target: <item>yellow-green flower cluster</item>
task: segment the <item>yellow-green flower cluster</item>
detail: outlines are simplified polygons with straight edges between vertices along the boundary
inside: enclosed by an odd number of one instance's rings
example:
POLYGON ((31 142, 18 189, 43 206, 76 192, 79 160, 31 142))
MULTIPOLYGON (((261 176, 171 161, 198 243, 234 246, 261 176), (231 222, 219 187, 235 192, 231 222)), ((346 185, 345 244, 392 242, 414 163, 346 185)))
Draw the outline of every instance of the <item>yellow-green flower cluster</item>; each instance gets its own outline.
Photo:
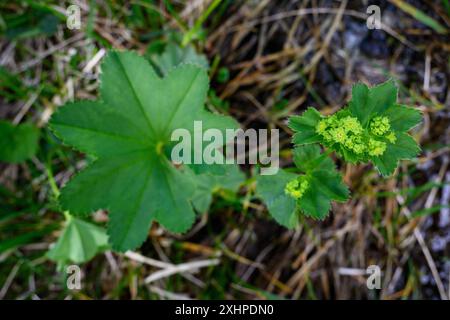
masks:
POLYGON ((357 118, 350 116, 340 117, 336 114, 320 120, 316 127, 316 132, 322 136, 327 143, 332 144, 339 144, 343 147, 359 155, 366 154, 370 156, 381 156, 385 151, 388 143, 382 140, 384 139, 391 143, 395 143, 396 139, 395 133, 390 130, 390 123, 387 117, 378 116, 373 118, 369 124, 369 130, 365 131, 357 118))
POLYGON ((372 119, 370 123, 370 127, 371 133, 378 136, 382 136, 390 130, 390 126, 389 119, 386 117, 377 116, 372 119))
POLYGON ((341 118, 339 118, 335 115, 320 120, 316 128, 316 132, 324 137, 325 141, 329 143, 338 143, 343 145, 347 148, 358 154, 361 154, 366 150, 362 139, 363 129, 359 121, 354 117, 348 116, 341 118))
POLYGON ((397 139, 394 132, 390 132, 386 135, 385 136, 385 137, 389 142, 393 144, 395 143, 397 139))
POLYGON ((287 183, 285 187, 285 194, 289 195, 295 199, 300 199, 308 188, 309 187, 309 183, 306 177, 307 176, 300 176, 295 179, 287 183))
MULTIPOLYGON (((391 129, 389 119, 386 117, 381 116, 377 116, 372 119, 369 125, 370 133, 375 136, 382 137, 386 138, 390 143, 396 143, 396 138, 395 133, 389 130, 391 129)), ((381 141, 370 138, 368 142, 368 154, 372 156, 377 156, 382 155, 385 151, 387 146, 386 142, 381 141)))
POLYGON ((367 150, 369 155, 374 156, 378 156, 383 154, 386 149, 386 143, 381 141, 376 140, 372 138, 370 138, 368 142, 367 150))

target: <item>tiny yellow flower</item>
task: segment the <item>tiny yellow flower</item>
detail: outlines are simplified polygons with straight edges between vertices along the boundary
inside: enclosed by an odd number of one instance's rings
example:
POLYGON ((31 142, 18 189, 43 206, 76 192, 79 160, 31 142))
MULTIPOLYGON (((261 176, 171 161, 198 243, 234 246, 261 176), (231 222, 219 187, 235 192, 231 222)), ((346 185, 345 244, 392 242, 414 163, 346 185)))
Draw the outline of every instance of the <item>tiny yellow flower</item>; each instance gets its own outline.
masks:
POLYGON ((386 117, 376 116, 378 117, 373 118, 370 124, 370 128, 371 132, 372 133, 376 135, 381 136, 390 130, 390 126, 389 119, 386 117))
POLYGON ((368 152, 370 156, 379 156, 383 154, 385 152, 386 148, 386 143, 381 141, 376 140, 371 138, 368 143, 368 152))
POLYGON ((334 141, 342 144, 347 139, 347 135, 346 131, 343 127, 339 127, 331 130, 330 133, 334 141))
POLYGON ((332 115, 331 117, 326 118, 319 121, 319 122, 316 126, 316 132, 324 137, 325 140, 330 141, 332 140, 332 136, 330 132, 331 128, 335 127, 334 126, 334 120, 335 120, 332 115))
POLYGON ((363 129, 360 123, 357 118, 349 116, 348 116, 340 120, 341 124, 341 126, 348 132, 350 132, 356 135, 361 134, 363 131, 363 129))
POLYGON ((300 199, 308 188, 309 187, 309 183, 306 177, 304 176, 300 176, 287 183, 285 187, 285 194, 289 195, 295 199, 300 199))
POLYGON ((316 132, 319 134, 323 135, 328 128, 327 118, 319 121, 316 127, 316 132))
POLYGON ((347 138, 343 144, 347 149, 351 150, 356 153, 359 154, 363 153, 365 150, 365 146, 362 142, 361 136, 352 135, 348 137, 347 138))
POLYGON ((395 143, 397 139, 395 134, 394 132, 390 132, 387 136, 386 134, 386 137, 390 143, 394 144, 395 143))

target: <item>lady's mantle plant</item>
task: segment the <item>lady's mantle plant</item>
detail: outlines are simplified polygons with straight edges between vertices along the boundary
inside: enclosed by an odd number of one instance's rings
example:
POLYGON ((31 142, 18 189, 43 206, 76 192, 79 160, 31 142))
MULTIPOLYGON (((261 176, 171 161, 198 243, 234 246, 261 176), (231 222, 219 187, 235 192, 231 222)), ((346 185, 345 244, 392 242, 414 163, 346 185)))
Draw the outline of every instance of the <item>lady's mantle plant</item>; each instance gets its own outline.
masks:
MULTIPOLYGON (((177 168, 168 159, 173 143, 169 140, 174 129, 184 128, 192 133, 195 121, 202 121, 203 130, 211 128, 222 130, 238 128, 237 123, 231 118, 210 113, 202 107, 209 87, 206 69, 190 64, 183 64, 168 71, 164 78, 160 78, 146 60, 130 52, 110 52, 102 64, 101 85, 101 100, 71 103, 62 107, 52 116, 50 127, 61 140, 81 151, 94 157, 95 161, 69 181, 62 190, 59 198, 62 208, 76 215, 88 214, 98 209, 108 209, 109 215, 108 235, 113 249, 123 251, 134 248, 144 241, 152 221, 157 221, 170 231, 183 232, 190 228, 195 218, 195 211, 204 212, 211 202, 211 191, 221 187, 237 189, 242 175, 237 168, 219 168, 215 165, 199 165, 177 168), (227 172, 231 175, 225 179, 205 176, 208 172, 217 174, 227 172)), ((326 218, 331 206, 331 201, 346 201, 349 192, 329 155, 333 151, 349 162, 372 162, 384 176, 394 172, 400 159, 414 158, 420 149, 407 131, 421 121, 419 111, 396 104, 397 90, 392 81, 370 89, 362 84, 355 85, 352 92, 353 97, 348 107, 330 116, 324 116, 311 107, 302 116, 290 117, 290 127, 296 132, 293 139, 296 146, 293 152, 297 173, 282 169, 276 176, 259 176, 257 192, 266 203, 272 216, 285 227, 296 227, 299 213, 318 219, 326 218), (321 154, 320 143, 328 150, 321 154)))
POLYGON ((296 146, 294 153, 294 163, 302 174, 298 175, 284 170, 275 176, 259 176, 257 192, 266 203, 272 216, 280 223, 288 227, 295 227, 298 222, 298 213, 303 212, 306 216, 322 219, 328 214, 331 200, 344 201, 348 198, 348 192, 334 166, 326 154, 320 155, 319 143, 326 148, 328 154, 334 151, 346 161, 353 163, 364 162, 372 162, 383 176, 387 176, 393 173, 401 159, 413 159, 421 149, 407 132, 421 121, 422 117, 418 110, 397 104, 397 89, 393 81, 388 81, 378 86, 370 88, 363 84, 356 84, 352 91, 352 99, 347 107, 329 116, 322 115, 315 108, 309 108, 300 116, 290 117, 289 126, 295 133, 293 141, 296 146))
POLYGON ((114 250, 123 251, 137 247, 145 240, 152 221, 157 221, 170 231, 183 232, 190 228, 195 218, 194 208, 191 202, 196 186, 195 176, 173 166, 166 155, 171 147, 170 137, 173 130, 179 128, 193 130, 194 120, 203 121, 203 129, 214 128, 222 130, 236 128, 237 124, 232 118, 213 114, 205 110, 203 105, 208 89, 207 71, 195 65, 185 64, 171 70, 165 78, 159 78, 146 60, 131 52, 110 52, 102 64, 101 85, 100 89, 102 100, 71 103, 62 107, 52 116, 50 127, 61 140, 81 151, 95 157, 95 161, 69 181, 62 191, 59 199, 62 208, 76 215, 85 215, 99 209, 107 209, 109 213, 108 235, 114 250))
POLYGON ((330 116, 323 116, 313 108, 309 108, 302 116, 294 116, 290 118, 289 126, 296 132, 293 138, 294 144, 299 145, 314 143, 319 143, 340 155, 346 161, 354 163, 371 161, 377 168, 382 175, 387 176, 393 173, 401 159, 413 159, 421 149, 407 131, 418 124, 422 118, 420 111, 396 103, 397 97, 397 89, 393 81, 388 81, 382 84, 369 89, 365 84, 356 84, 352 91, 352 99, 347 107, 330 116))

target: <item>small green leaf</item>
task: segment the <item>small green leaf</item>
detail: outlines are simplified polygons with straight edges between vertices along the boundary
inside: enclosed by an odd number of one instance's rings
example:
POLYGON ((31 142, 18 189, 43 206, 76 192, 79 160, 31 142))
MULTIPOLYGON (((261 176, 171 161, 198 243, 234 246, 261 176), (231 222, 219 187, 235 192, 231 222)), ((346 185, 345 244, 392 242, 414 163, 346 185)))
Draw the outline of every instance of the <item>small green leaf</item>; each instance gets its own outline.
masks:
POLYGON ((307 145, 298 147, 294 150, 295 158, 295 163, 300 170, 305 173, 309 182, 309 186, 304 195, 297 201, 300 209, 308 216, 317 219, 324 219, 327 215, 331 207, 331 200, 343 202, 347 200, 349 196, 349 191, 346 185, 343 183, 341 175, 337 172, 334 164, 330 158, 325 154, 320 154, 320 147, 317 145, 307 145))
POLYGON ((326 154, 322 154, 319 147, 316 145, 306 145, 303 147, 296 147, 293 151, 293 156, 295 165, 303 172, 307 172, 320 168, 324 170, 334 170, 335 166, 333 162, 326 154))
POLYGON ((61 266, 70 263, 80 264, 88 261, 94 257, 97 254, 108 249, 108 238, 104 229, 95 225, 73 217, 70 217, 65 226, 58 240, 54 245, 47 253, 47 257, 61 266))
POLYGON ((295 199, 285 194, 285 187, 288 182, 296 178, 296 174, 288 172, 280 169, 276 175, 259 175, 257 178, 257 194, 265 203, 272 217, 280 224, 288 228, 294 228, 299 224, 295 199))
POLYGON ((366 126, 371 117, 378 114, 381 114, 394 104, 397 98, 397 88, 393 80, 389 80, 377 86, 375 86, 369 89, 365 84, 358 84, 353 87, 352 92, 352 99, 349 105, 349 109, 352 114, 357 117, 363 126, 366 126))
POLYGON ((422 115, 420 110, 405 106, 401 105, 394 105, 385 111, 383 115, 388 117, 390 122, 391 128, 396 131, 400 131, 402 132, 407 131, 419 124, 422 120, 422 115))
MULTIPOLYGON (((370 88, 367 114, 369 118, 370 117, 376 114, 380 114, 387 110, 390 107, 396 103, 398 90, 393 79, 385 82, 374 87, 370 88)), ((365 121, 362 122, 365 124, 365 121)))
POLYGON ((297 145, 316 143, 321 141, 321 137, 316 133, 316 126, 318 122, 322 119, 322 115, 315 109, 310 107, 300 116, 293 116, 289 118, 289 127, 296 132, 293 138, 293 143, 297 145))
POLYGON ((196 184, 195 191, 192 200, 195 209, 200 213, 204 213, 208 211, 211 203, 213 194, 219 190, 228 190, 232 192, 236 192, 243 181, 245 177, 244 173, 240 170, 238 165, 222 165, 224 168, 224 172, 220 175, 216 175, 209 173, 200 174, 194 177, 196 184))
POLYGON ((39 134, 39 130, 31 124, 23 124, 16 126, 9 122, 1 120, 0 123, 0 161, 15 163, 23 162, 36 154, 38 148, 39 134))
POLYGON ((318 192, 319 185, 311 185, 310 189, 306 191, 302 199, 298 202, 299 206, 306 216, 316 219, 322 220, 326 218, 331 207, 331 203, 328 197, 322 192, 318 192))
POLYGON ((163 53, 160 55, 153 55, 151 60, 162 76, 167 76, 172 69, 184 63, 188 63, 195 64, 203 68, 208 69, 209 65, 207 58, 202 54, 198 54, 193 46, 189 45, 182 47, 177 44, 173 42, 169 42, 166 46, 163 53))
POLYGON ((217 82, 221 83, 225 83, 229 81, 230 76, 230 72, 228 68, 224 67, 221 67, 217 72, 216 78, 217 82))
POLYGON ((363 83, 358 83, 352 86, 352 98, 349 104, 349 109, 352 114, 357 117, 357 118, 362 124, 366 120, 367 116, 367 110, 366 112, 367 106, 366 108, 369 98, 369 89, 367 85, 363 83))
POLYGON ((397 139, 396 144, 388 144, 386 151, 381 156, 372 158, 373 162, 379 171, 383 176, 389 176, 394 172, 398 165, 399 160, 403 160, 412 159, 420 152, 420 148, 414 139, 409 135, 405 133, 396 133, 397 139))
POLYGON ((338 201, 342 202, 347 200, 349 195, 349 190, 342 181, 341 175, 337 172, 333 163, 329 157, 325 154, 320 154, 320 147, 316 145, 297 146, 294 152, 294 159, 296 166, 305 174, 299 175, 281 169, 277 175, 269 176, 259 176, 257 179, 257 195, 264 200, 268 208, 269 212, 275 219, 279 223, 291 229, 299 224, 298 215, 301 212, 310 217, 317 219, 323 219, 327 216, 331 206, 331 201, 338 201), (306 189, 302 195, 303 189, 299 192, 294 190, 292 193, 297 197, 295 199, 290 193, 289 185, 300 177, 305 183, 306 189))
POLYGON ((349 191, 347 187, 342 182, 342 177, 337 171, 325 170, 322 168, 311 173, 313 183, 319 190, 320 193, 324 193, 328 198, 336 201, 343 202, 347 201, 349 195, 349 191))
MULTIPOLYGON (((446 27, 442 25, 436 20, 419 9, 403 0, 393 0, 392 3, 402 10, 410 15, 417 20, 433 29, 437 32, 441 34, 445 34, 448 32, 446 27)), ((448 14, 448 0, 443 0, 443 4, 447 9, 448 14)))

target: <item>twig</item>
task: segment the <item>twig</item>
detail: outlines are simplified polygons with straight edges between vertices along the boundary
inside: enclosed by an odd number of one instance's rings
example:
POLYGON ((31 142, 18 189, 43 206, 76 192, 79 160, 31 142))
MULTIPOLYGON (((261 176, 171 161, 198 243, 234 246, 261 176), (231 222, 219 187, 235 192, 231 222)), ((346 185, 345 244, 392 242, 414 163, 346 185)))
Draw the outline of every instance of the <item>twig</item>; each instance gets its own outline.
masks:
POLYGON ((2 300, 6 294, 19 269, 21 265, 21 263, 17 263, 13 268, 9 274, 1 290, 0 291, 0 300, 2 300))
POLYGON ((195 271, 200 268, 218 265, 220 261, 219 259, 212 259, 208 260, 204 260, 198 261, 179 264, 154 273, 147 277, 144 281, 147 284, 163 278, 168 277, 175 274, 183 272, 191 272, 195 271))
POLYGON ((22 119, 29 110, 36 100, 39 95, 39 91, 38 93, 33 93, 29 99, 27 101, 21 108, 19 112, 16 116, 13 121, 14 124, 19 124, 22 119))
POLYGON ((164 269, 168 268, 172 268, 175 266, 172 264, 146 257, 138 253, 130 251, 125 252, 125 256, 132 260, 142 263, 147 264, 151 266, 164 269))
POLYGON ((163 297, 172 300, 193 300, 184 294, 180 294, 174 293, 167 291, 155 286, 149 286, 149 290, 157 294, 161 297, 163 297))
MULTIPOLYGON (((155 267, 165 269, 167 269, 175 267, 175 265, 170 263, 161 261, 146 257, 138 253, 130 251, 125 252, 125 256, 132 260, 155 267)), ((199 287, 203 288, 205 285, 203 282, 190 274, 183 274, 182 276, 193 283, 199 287)))

